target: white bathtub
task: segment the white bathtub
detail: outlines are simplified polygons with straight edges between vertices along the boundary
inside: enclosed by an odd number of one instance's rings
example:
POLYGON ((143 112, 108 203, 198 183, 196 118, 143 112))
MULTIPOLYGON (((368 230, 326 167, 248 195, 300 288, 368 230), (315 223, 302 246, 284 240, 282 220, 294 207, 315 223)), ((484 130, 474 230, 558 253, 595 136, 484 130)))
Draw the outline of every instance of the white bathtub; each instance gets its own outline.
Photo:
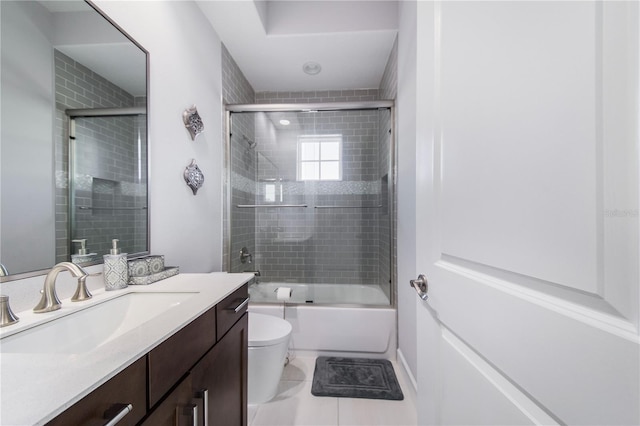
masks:
POLYGON ((296 353, 303 355, 358 356, 364 357, 394 359, 396 354, 396 310, 388 306, 388 300, 379 288, 366 286, 329 284, 321 284, 262 283, 250 286, 251 301, 249 305, 249 311, 285 318, 293 327, 289 347, 296 353), (292 287, 292 304, 273 303, 263 303, 268 296, 275 302, 275 288, 284 287, 292 287), (366 293, 372 297, 369 301, 353 298, 355 292, 366 293), (364 303, 387 306, 363 307, 364 303), (307 300, 313 300, 313 303, 306 303, 307 300), (312 294, 313 299, 307 299, 312 294))

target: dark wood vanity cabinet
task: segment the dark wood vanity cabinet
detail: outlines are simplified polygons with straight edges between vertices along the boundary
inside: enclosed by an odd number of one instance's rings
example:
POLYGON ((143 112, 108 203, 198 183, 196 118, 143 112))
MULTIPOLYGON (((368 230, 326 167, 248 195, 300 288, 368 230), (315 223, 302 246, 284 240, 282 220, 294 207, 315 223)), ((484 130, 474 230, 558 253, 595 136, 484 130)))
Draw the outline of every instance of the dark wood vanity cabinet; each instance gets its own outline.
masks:
POLYGON ((208 403, 207 408, 203 410, 207 416, 209 426, 247 425, 247 349, 248 315, 244 314, 191 371, 193 390, 195 395, 206 395, 208 403))
POLYGON ((147 387, 146 364, 146 356, 139 359, 48 423, 48 425, 62 426, 75 425, 104 425, 118 416, 126 413, 119 422, 118 426, 134 426, 146 415, 146 395, 147 387), (131 411, 127 412, 130 405, 131 411))
POLYGON ((248 341, 248 286, 244 285, 222 301, 216 306, 217 330, 217 343, 200 362, 193 371, 193 383, 197 392, 208 389, 208 421, 207 425, 212 426, 247 425, 247 383, 248 341))
POLYGON ((149 390, 149 408, 153 407, 180 379, 216 343, 216 310, 212 308, 186 326, 157 347, 150 351, 148 355, 149 390))
POLYGON ((132 404, 133 410, 122 418, 117 425, 172 426, 176 425, 247 426, 247 414, 248 290, 246 284, 204 313, 103 385, 51 421, 49 425, 104 425, 127 404, 132 404))
MULTIPOLYGON (((194 426, 193 418, 198 418, 198 410, 200 407, 194 403, 192 388, 191 376, 187 374, 178 384, 150 414, 141 425, 146 426, 179 426, 185 425, 194 426)), ((202 425, 199 418, 196 424, 202 425)))

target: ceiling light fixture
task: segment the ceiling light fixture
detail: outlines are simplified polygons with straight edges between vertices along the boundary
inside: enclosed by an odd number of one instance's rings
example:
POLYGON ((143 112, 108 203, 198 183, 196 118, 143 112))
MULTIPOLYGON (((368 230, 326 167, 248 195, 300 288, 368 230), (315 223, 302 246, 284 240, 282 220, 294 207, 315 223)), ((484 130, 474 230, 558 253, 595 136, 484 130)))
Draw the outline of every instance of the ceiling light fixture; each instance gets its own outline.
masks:
POLYGON ((284 126, 286 126, 290 125, 290 121, 286 119, 283 119, 279 120, 279 123, 284 126))
POLYGON ((302 67, 303 70, 306 74, 313 75, 319 74, 322 69, 321 65, 319 63, 315 62, 306 62, 302 67))

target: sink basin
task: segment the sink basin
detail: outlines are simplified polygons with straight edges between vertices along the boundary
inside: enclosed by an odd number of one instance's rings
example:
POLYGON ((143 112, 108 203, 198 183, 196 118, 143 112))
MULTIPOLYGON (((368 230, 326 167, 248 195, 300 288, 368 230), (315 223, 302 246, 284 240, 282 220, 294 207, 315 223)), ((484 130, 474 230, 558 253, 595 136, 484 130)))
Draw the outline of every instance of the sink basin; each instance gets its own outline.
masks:
POLYGON ((170 309, 181 304, 198 293, 180 292, 171 293, 130 293, 102 302, 98 304, 4 338, 0 342, 0 352, 5 353, 83 353, 97 348, 147 322, 170 309))

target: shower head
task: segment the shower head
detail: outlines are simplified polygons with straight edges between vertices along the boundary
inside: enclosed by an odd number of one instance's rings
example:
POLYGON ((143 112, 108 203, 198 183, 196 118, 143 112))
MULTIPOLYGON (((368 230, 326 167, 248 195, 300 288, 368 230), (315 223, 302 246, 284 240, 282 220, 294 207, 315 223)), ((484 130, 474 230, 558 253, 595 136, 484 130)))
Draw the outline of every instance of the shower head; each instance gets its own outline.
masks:
POLYGON ((242 135, 242 139, 248 144, 250 149, 254 149, 255 148, 257 144, 256 142, 251 140, 244 135, 242 135))

